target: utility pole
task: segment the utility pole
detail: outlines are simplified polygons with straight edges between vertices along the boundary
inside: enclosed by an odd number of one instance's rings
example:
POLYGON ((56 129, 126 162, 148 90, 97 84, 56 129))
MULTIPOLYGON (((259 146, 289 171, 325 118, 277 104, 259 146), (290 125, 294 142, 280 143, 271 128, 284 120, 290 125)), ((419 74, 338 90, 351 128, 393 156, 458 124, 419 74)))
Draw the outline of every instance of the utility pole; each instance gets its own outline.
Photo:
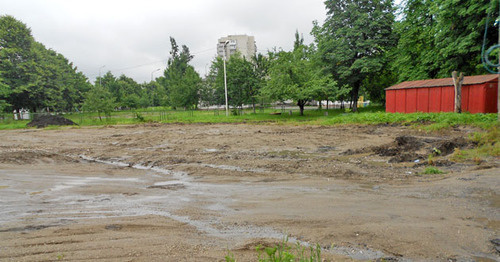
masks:
POLYGON ((228 105, 228 99, 227 84, 226 67, 226 47, 229 42, 229 40, 227 40, 224 44, 224 55, 223 62, 224 74, 224 78, 225 96, 225 102, 226 116, 229 116, 228 105))
POLYGON ((103 65, 103 66, 99 68, 99 87, 102 87, 101 80, 101 69, 105 67, 105 65, 103 65))

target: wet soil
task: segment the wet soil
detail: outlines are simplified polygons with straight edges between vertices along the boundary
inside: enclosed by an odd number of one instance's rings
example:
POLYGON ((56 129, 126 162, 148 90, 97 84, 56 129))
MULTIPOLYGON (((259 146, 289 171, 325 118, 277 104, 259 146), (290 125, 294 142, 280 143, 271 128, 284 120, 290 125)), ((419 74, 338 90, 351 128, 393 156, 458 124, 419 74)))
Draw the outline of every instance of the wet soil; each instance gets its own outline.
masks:
POLYGON ((489 158, 477 165, 473 163, 455 163, 448 157, 455 149, 475 146, 463 138, 475 130, 460 128, 440 133, 423 133, 407 127, 391 126, 352 126, 324 127, 310 126, 195 124, 191 125, 155 125, 94 128, 64 128, 57 130, 18 130, 0 131, 0 261, 79 260, 132 261, 221 261, 229 251, 240 261, 256 261, 256 245, 272 246, 288 235, 292 244, 298 241, 303 245, 318 244, 323 247, 322 257, 328 261, 368 260, 421 261, 494 261, 499 259, 498 245, 500 218, 500 200, 499 159, 489 158), (434 163, 443 163, 439 168, 449 173, 442 175, 422 175, 429 154, 436 154, 434 163))

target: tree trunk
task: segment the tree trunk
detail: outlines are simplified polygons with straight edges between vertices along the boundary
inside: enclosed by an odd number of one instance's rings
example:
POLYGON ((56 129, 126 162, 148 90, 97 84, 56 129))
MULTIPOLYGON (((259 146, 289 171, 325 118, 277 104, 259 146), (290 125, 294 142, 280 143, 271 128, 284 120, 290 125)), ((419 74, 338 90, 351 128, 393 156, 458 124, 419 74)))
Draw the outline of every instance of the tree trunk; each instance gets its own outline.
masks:
POLYGON ((353 102, 352 110, 353 112, 357 112, 357 105, 359 92, 360 84, 359 85, 358 83, 354 85, 353 90, 352 96, 353 102))
POLYGON ((455 96, 455 100, 454 112, 457 113, 461 113, 461 94, 462 84, 464 80, 463 72, 460 73, 460 76, 457 76, 457 71, 453 71, 452 73, 452 77, 454 86, 455 96))
POLYGON ((299 107, 300 111, 300 115, 303 116, 304 114, 304 109, 305 101, 303 100, 299 100, 297 103, 297 104, 299 107))
POLYGON ((252 101, 253 113, 256 114, 256 102, 254 98, 252 98, 252 101))
POLYGON ((326 104, 326 110, 330 109, 329 108, 329 100, 327 97, 326 104))

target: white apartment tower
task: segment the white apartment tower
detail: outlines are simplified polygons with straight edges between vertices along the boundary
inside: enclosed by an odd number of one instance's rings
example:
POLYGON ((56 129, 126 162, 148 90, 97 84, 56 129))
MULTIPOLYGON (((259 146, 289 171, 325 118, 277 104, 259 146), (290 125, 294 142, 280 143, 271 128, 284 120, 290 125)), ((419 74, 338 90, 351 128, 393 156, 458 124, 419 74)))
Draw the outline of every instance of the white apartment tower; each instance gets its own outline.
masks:
POLYGON ((226 58, 228 58, 232 55, 238 52, 247 59, 249 59, 256 54, 256 45, 254 36, 240 35, 229 35, 229 36, 218 39, 217 49, 217 53, 219 57, 224 57, 224 45, 225 47, 226 54, 226 58))

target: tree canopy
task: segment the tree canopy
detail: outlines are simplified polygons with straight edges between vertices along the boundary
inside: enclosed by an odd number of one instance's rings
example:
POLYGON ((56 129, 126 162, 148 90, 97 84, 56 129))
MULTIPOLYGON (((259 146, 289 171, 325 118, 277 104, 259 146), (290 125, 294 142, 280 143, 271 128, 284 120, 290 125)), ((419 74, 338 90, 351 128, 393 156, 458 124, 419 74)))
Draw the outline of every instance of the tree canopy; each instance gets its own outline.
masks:
MULTIPOLYGON (((395 25, 395 29, 399 36, 399 41, 397 47, 394 51, 392 68, 397 74, 398 81, 450 77, 452 71, 458 70, 468 75, 482 74, 485 72, 480 64, 481 45, 488 8, 492 8, 492 17, 498 17, 498 1, 480 0, 465 0, 461 1, 445 0, 405 0, 403 10, 403 19, 395 25)), ((490 30, 487 36, 489 44, 497 43, 498 39, 498 30, 490 30)))
POLYGON ((171 48, 170 57, 167 63, 167 67, 164 71, 164 75, 159 80, 160 84, 165 88, 168 95, 168 105, 174 108, 179 108, 190 109, 197 108, 199 95, 198 94, 201 84, 201 78, 192 65, 188 63, 194 58, 190 53, 189 48, 184 44, 180 50, 174 38, 170 37, 171 48))
POLYGON ((83 102, 83 96, 90 88, 87 78, 74 67, 65 57, 51 49, 47 49, 44 45, 35 41, 31 34, 31 30, 23 23, 10 16, 0 16, 0 98, 2 105, 10 105, 11 109, 18 110, 24 107, 35 112, 39 109, 72 111, 83 102))
POLYGON ((325 1, 327 11, 327 17, 323 25, 315 24, 313 31, 318 48, 324 63, 329 66, 329 70, 333 77, 342 85, 350 86, 352 99, 354 103, 352 110, 356 111, 359 91, 364 80, 381 72, 386 63, 384 59, 384 53, 397 43, 392 30, 395 18, 393 5, 391 0, 329 0, 325 1))
POLYGON ((283 101, 290 99, 296 102, 300 109, 300 114, 303 115, 306 102, 319 97, 328 92, 328 87, 335 84, 329 75, 323 74, 321 70, 311 58, 314 51, 312 47, 308 47, 303 44, 303 39, 296 32, 296 39, 294 43, 294 50, 289 52, 283 51, 276 53, 273 57, 269 71, 269 80, 267 84, 262 90, 263 94, 275 100, 283 101))

